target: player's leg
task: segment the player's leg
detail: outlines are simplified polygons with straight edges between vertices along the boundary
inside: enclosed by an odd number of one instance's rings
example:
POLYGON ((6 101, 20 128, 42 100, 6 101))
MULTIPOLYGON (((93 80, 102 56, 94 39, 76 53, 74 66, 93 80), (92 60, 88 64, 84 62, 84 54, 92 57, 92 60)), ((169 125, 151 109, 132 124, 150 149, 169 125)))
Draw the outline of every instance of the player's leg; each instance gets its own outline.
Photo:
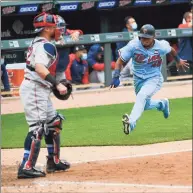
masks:
MULTIPOLYGON (((129 134, 131 131, 132 130, 135 128, 136 124, 137 123, 134 123, 130 124, 130 118, 129 114, 124 114, 122 117, 123 129, 125 134, 129 134)), ((141 89, 144 84, 145 80, 135 76, 133 76, 134 83, 134 87, 136 95, 137 97, 137 95, 141 89)), ((136 108, 136 105, 134 105, 133 110, 135 106, 136 108)), ((143 103, 142 106, 143 108, 143 103)), ((136 101, 137 103, 137 100, 136 101)))
MULTIPOLYGON (((144 110, 148 110, 157 109, 158 111, 162 111, 165 118, 168 118, 170 114, 169 104, 169 100, 167 98, 163 99, 155 100, 150 98, 155 94, 155 93, 161 89, 163 83, 163 79, 159 79, 161 80, 157 83, 157 86, 154 91, 151 95, 150 94, 148 99, 147 97, 145 108, 144 106, 144 110)), ((149 84, 149 86, 153 85, 154 83, 151 79, 148 84, 149 84)))
POLYGON ((163 112, 164 118, 168 119, 167 118, 169 117, 170 113, 169 100, 167 98, 158 100, 154 100, 150 98, 146 100, 145 110, 158 109, 156 110, 161 111, 163 112))
MULTIPOLYGON (((137 93, 136 100, 134 106, 130 115, 125 114, 123 117, 124 132, 127 134, 136 127, 136 123, 142 114, 145 108, 147 101, 150 102, 149 100, 161 87, 163 80, 164 79, 160 76, 158 76, 148 79, 149 80, 136 79, 134 83, 135 89, 136 95, 137 93)), ((148 108, 155 106, 157 109, 161 108, 161 101, 152 101, 149 106, 148 108)))
POLYGON ((48 105, 47 118, 48 116, 47 122, 48 132, 49 133, 45 134, 45 140, 48 152, 46 169, 48 173, 57 171, 61 170, 65 170, 70 168, 70 164, 66 161, 61 161, 60 158, 60 133, 62 129, 62 122, 64 118, 63 117, 61 114, 57 113, 53 107, 51 100, 49 99, 48 105))
POLYGON ((22 102, 24 106, 24 109, 27 122, 29 126, 29 131, 27 134, 24 144, 24 154, 23 159, 18 171, 18 178, 25 178, 44 177, 45 173, 34 168, 39 154, 41 143, 42 136, 43 136, 46 125, 46 123, 45 125, 47 113, 46 115, 47 107, 47 100, 49 92, 48 93, 49 89, 45 90, 45 88, 41 87, 38 85, 34 83, 29 83, 29 81, 25 80, 24 81, 21 86, 20 90, 20 94, 22 102))

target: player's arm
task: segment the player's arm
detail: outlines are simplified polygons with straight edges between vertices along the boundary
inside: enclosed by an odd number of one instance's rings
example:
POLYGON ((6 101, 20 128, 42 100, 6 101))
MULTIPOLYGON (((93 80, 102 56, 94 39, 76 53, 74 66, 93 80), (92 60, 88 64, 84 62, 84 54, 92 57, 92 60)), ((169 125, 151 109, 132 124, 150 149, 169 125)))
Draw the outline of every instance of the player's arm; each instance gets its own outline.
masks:
POLYGON ((54 59, 56 50, 55 51, 55 47, 51 44, 49 43, 45 43, 45 44, 40 45, 36 48, 35 53, 34 64, 33 68, 34 67, 36 72, 42 79, 46 80, 55 86, 59 83, 56 82, 55 76, 54 78, 50 73, 48 69, 48 65, 49 65, 51 59, 54 59))
POLYGON ((47 67, 49 63, 52 56, 53 51, 52 49, 52 45, 50 44, 45 44, 38 47, 37 48, 35 54, 35 58, 34 67, 37 74, 43 79, 47 81, 53 85, 53 86, 57 88, 61 95, 66 93, 67 89, 65 86, 58 82, 57 82, 55 77, 51 75, 47 67), (46 48, 48 47, 44 47, 45 45, 49 47, 49 49, 46 48))
POLYGON ((83 35, 83 31, 81 30, 73 30, 67 29, 67 34, 69 34, 71 36, 72 40, 77 41, 79 40, 79 36, 82 35, 83 35))
POLYGON ((119 86, 120 82, 120 80, 119 79, 122 67, 126 65, 127 62, 131 59, 133 50, 132 45, 132 43, 128 43, 127 45, 118 51, 119 55, 119 57, 116 62, 115 67, 115 68, 112 81, 110 86, 111 88, 115 88, 119 86))
POLYGON ((35 65, 35 70, 38 75, 43 79, 49 82, 54 86, 56 86, 60 83, 58 82, 57 82, 55 77, 51 75, 49 71, 43 64, 37 63, 35 65))
POLYGON ((37 63, 35 66, 35 70, 38 75, 43 79, 45 79, 48 74, 50 73, 48 69, 42 64, 37 63))
POLYGON ((126 62, 124 61, 119 57, 116 62, 115 65, 115 71, 116 69, 121 71, 122 67, 126 65, 126 62))
POLYGON ((50 74, 49 70, 42 64, 37 63, 35 66, 35 70, 38 75, 43 79, 47 81, 57 88, 57 89, 60 93, 62 96, 62 94, 66 94, 67 90, 67 88, 62 84, 56 81, 56 78, 50 74))
POLYGON ((176 64, 177 70, 178 72, 181 67, 186 73, 186 68, 189 68, 189 63, 188 65, 187 60, 184 60, 180 58, 178 54, 175 50, 175 49, 171 47, 171 52, 168 54, 171 54, 176 62, 176 64))
POLYGON ((160 44, 162 48, 162 55, 170 54, 174 59, 176 62, 177 69, 178 71, 180 67, 181 68, 185 71, 186 71, 185 68, 189 68, 189 65, 186 60, 182 60, 179 56, 177 52, 176 53, 175 49, 170 46, 169 42, 165 41, 166 40, 162 40, 161 39, 160 44))

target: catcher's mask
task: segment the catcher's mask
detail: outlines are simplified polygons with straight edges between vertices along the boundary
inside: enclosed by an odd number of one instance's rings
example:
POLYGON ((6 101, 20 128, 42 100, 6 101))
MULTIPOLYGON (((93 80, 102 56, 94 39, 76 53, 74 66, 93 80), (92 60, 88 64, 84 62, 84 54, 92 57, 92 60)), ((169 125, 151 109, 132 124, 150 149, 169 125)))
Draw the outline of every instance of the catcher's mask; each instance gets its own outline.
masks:
POLYGON ((61 28, 62 29, 64 29, 65 26, 63 22, 61 25, 61 21, 62 19, 59 15, 55 15, 43 12, 43 13, 40 14, 35 17, 33 21, 33 25, 35 29, 34 33, 38 33, 42 31, 45 27, 56 27, 55 32, 55 41, 58 41, 60 38, 62 34, 61 28))
POLYGON ((53 92, 53 93, 57 99, 58 98, 60 100, 67 100, 70 96, 72 92, 72 85, 66 80, 61 80, 60 83, 67 87, 67 93, 65 95, 61 95, 55 86, 52 90, 53 92))

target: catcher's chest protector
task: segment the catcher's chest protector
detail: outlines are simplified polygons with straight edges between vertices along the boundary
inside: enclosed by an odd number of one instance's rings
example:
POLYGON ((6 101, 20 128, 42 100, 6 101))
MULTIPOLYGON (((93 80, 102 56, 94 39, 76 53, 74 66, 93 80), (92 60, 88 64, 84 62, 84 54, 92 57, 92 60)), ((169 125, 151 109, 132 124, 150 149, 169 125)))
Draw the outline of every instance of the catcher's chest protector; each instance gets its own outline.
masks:
POLYGON ((49 66, 48 65, 48 69, 51 75, 55 76, 56 74, 56 68, 58 61, 59 58, 56 47, 51 43, 46 40, 47 39, 41 38, 43 39, 40 39, 36 41, 32 41, 32 42, 29 48, 28 49, 26 64, 27 64, 29 70, 30 69, 31 71, 35 71, 34 67, 31 66, 31 62, 33 55, 35 51, 35 49, 34 45, 37 43, 43 43, 43 48, 42 52, 43 51, 51 58, 51 62, 49 66))
POLYGON ((44 43, 44 49, 45 51, 52 59, 53 60, 49 68, 47 69, 49 70, 51 75, 55 76, 56 74, 56 68, 58 61, 59 58, 58 55, 56 47, 52 44, 48 42, 46 43, 44 43))

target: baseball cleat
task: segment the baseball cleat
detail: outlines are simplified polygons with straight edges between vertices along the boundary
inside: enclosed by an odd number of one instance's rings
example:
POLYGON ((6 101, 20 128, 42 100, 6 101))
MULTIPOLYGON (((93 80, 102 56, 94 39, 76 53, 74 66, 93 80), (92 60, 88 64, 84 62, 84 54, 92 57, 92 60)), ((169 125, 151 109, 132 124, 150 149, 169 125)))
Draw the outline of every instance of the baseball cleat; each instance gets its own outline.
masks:
POLYGON ((164 114, 164 118, 168 119, 167 118, 169 117, 170 113, 169 101, 166 97, 163 101, 164 105, 163 114, 164 114))
POLYGON ((123 128, 124 132, 126 135, 130 134, 131 130, 129 122, 129 115, 128 114, 124 114, 122 117, 123 128))
POLYGON ((44 177, 46 176, 45 172, 38 170, 35 168, 34 167, 30 169, 24 169, 21 165, 18 170, 18 174, 17 177, 18 179, 33 178, 40 177, 44 177))
POLYGON ((55 163, 53 157, 54 156, 47 156, 47 160, 46 169, 47 173, 51 173, 57 171, 64 171, 70 168, 70 163, 69 163, 66 161, 64 161, 60 160, 58 164, 55 163))
POLYGON ((25 174, 24 174, 23 170, 23 166, 20 165, 18 170, 17 177, 18 179, 31 178, 31 176, 29 176, 25 174))

